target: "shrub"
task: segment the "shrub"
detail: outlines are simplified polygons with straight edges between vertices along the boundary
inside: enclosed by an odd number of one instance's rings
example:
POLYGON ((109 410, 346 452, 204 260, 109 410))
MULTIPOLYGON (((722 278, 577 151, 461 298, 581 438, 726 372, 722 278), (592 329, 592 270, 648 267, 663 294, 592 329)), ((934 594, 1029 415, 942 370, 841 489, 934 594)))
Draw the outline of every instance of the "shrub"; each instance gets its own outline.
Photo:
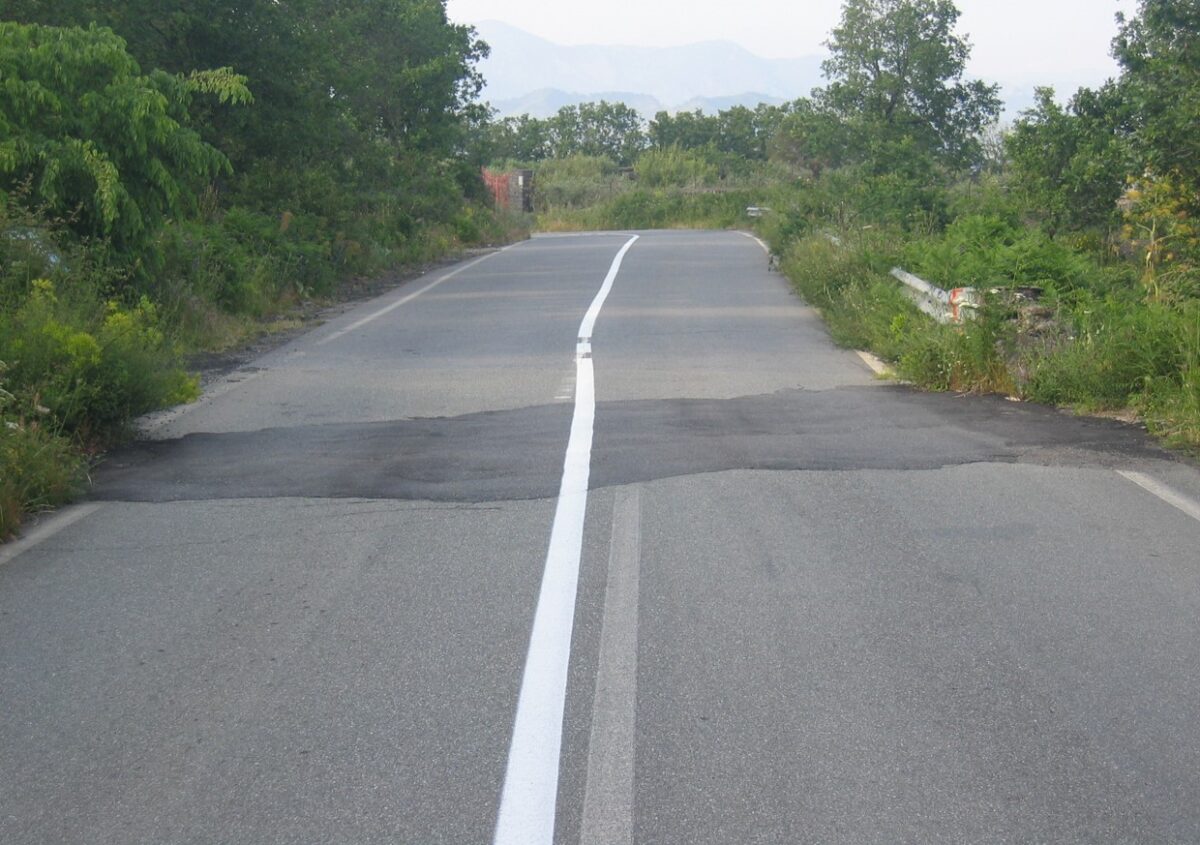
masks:
POLYGON ((1165 438, 1170 444, 1182 447, 1194 452, 1200 452, 1200 367, 1192 366, 1183 372, 1179 378, 1161 377, 1149 380, 1144 391, 1138 399, 1137 405, 1144 415, 1148 428, 1154 433, 1165 438))
POLYGON ((1051 404, 1071 404, 1089 408, 1123 408, 1153 379, 1177 378, 1187 364, 1184 341, 1187 323, 1195 320, 1196 309, 1188 309, 1192 314, 1160 305, 1148 305, 1108 299, 1100 302, 1084 300, 1059 316, 1072 330, 1072 334, 1034 351, 1032 360, 1026 363, 1029 374, 1023 393, 1030 399, 1051 404))
POLYGON ((641 154, 634 166, 639 185, 648 188, 674 187, 691 188, 714 184, 718 180, 719 168, 699 152, 673 147, 661 150, 649 150, 641 154))
POLYGON ((619 173, 615 163, 605 158, 579 155, 561 159, 549 160, 540 164, 535 174, 535 208, 540 213, 558 209, 579 209, 598 205, 610 199, 619 192, 628 189, 633 184, 619 173))
POLYGON ((903 264, 907 269, 945 288, 1031 286, 1046 287, 1053 292, 1068 291, 1087 285, 1097 269, 1094 261, 1051 239, 1039 230, 1028 229, 1007 218, 996 215, 971 215, 955 220, 939 235, 915 239, 906 244, 902 254, 903 264))
POLYGON ((102 304, 59 299, 51 280, 35 280, 32 294, 17 310, 0 318, 0 349, 10 363, 9 380, 14 389, 47 409, 56 426, 86 442, 111 439, 133 417, 157 407, 187 401, 196 395, 196 383, 177 367, 175 353, 159 327, 155 308, 146 298, 129 308, 112 301, 102 304))

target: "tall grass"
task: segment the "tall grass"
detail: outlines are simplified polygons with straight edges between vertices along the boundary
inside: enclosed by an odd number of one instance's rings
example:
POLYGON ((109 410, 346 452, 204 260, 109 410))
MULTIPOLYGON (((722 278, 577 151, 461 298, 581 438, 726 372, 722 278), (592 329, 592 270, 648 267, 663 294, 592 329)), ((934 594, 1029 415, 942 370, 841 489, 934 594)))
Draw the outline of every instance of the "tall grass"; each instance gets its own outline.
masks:
POLYGON ((1142 298, 1131 272, 1034 236, 998 235, 979 221, 969 221, 940 235, 920 239, 888 227, 841 235, 837 244, 824 234, 783 236, 783 269, 799 292, 822 313, 836 342, 871 351, 892 362, 902 377, 928 389, 1016 394, 1025 399, 1088 411, 1134 409, 1141 412, 1151 430, 1177 445, 1200 450, 1200 301, 1156 302, 1142 298), (960 326, 941 326, 920 312, 905 298, 886 270, 905 259, 947 287, 968 279, 1002 286, 1038 281, 1047 289, 1040 313, 1052 312, 1050 319, 1024 320, 1020 308, 1002 287, 987 297, 976 318, 960 326), (964 248, 964 235, 969 232, 977 248, 964 248))

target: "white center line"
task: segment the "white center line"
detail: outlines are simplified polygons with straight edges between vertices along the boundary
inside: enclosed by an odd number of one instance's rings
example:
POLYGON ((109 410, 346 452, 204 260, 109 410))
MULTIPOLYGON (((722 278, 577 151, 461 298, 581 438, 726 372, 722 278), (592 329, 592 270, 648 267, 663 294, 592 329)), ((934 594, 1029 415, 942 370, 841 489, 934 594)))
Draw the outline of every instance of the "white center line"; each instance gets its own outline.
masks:
POLYGON ((567 680, 588 488, 595 409, 594 372, 590 344, 594 325, 627 253, 639 237, 635 235, 617 252, 604 281, 584 317, 578 333, 575 406, 553 526, 522 680, 494 840, 495 845, 552 845, 555 824, 559 766, 567 680))
POLYGON ((638 487, 619 488, 614 504, 610 558, 601 631, 581 826, 580 845, 633 845, 634 782, 640 541, 640 503, 638 487))
POLYGON ((1117 470, 1118 474, 1186 514, 1200 522, 1200 505, 1140 472, 1133 471, 1117 470))

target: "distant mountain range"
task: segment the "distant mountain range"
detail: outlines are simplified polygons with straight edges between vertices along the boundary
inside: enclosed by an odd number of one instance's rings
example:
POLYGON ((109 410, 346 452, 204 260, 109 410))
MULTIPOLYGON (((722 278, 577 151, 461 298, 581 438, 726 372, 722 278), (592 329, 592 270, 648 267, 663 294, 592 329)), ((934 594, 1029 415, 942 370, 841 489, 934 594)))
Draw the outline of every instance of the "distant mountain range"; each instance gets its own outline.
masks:
MULTIPOLYGON (((711 41, 676 47, 641 47, 592 45, 570 46, 556 44, 504 23, 490 20, 474 24, 482 38, 491 46, 491 56, 479 65, 487 83, 484 96, 503 116, 527 114, 537 117, 550 117, 563 106, 602 100, 625 103, 648 119, 661 109, 673 112, 699 110, 711 113, 737 105, 753 107, 760 103, 778 104, 811 94, 812 89, 825 84, 820 68, 822 56, 810 56, 793 59, 764 59, 729 41, 711 41)), ((1011 120, 1035 102, 1034 85, 1014 68, 1014 78, 998 80, 1005 105, 1003 120, 1011 120)), ((1093 73, 1062 73, 1057 81, 1059 98, 1066 99, 1079 85, 1098 85, 1093 73)))
POLYGON ((496 20, 475 24, 482 38, 492 47, 491 55, 479 67, 488 83, 483 96, 503 115, 529 114, 536 117, 550 116, 563 106, 598 100, 621 101, 648 117, 660 110, 676 111, 698 109, 711 112, 737 105, 754 106, 761 102, 777 104, 806 95, 823 81, 820 72, 821 58, 815 56, 793 59, 765 59, 729 41, 712 41, 677 47, 581 46, 558 45, 496 20))

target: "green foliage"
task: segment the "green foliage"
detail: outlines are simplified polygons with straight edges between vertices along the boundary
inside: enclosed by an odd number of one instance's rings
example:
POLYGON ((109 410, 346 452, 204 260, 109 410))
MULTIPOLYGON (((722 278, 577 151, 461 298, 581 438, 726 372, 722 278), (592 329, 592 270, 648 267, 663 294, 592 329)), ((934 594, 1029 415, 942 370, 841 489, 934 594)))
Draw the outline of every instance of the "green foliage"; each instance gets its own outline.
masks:
POLYGON ((766 159, 768 143, 791 106, 780 107, 763 104, 752 110, 743 106, 735 106, 708 116, 699 110, 672 115, 664 111, 658 112, 650 123, 647 132, 648 142, 653 149, 664 150, 675 148, 692 151, 703 150, 720 154, 733 161, 760 161, 766 159))
POLYGON ((1200 311, 1193 306, 1182 309, 1156 304, 1141 305, 1124 300, 1082 298, 1060 316, 1070 331, 1069 336, 1053 338, 1026 364, 1029 374, 1025 394, 1036 401, 1110 409, 1128 406, 1150 382, 1167 379, 1177 383, 1182 373, 1200 361, 1194 336, 1200 329, 1200 311))
POLYGON ((677 147, 644 151, 639 157, 635 165, 635 171, 639 185, 649 188, 671 187, 694 188, 713 184, 718 181, 719 169, 703 155, 695 151, 682 149, 677 147))
POLYGON ((526 115, 491 123, 486 130, 488 136, 485 147, 492 161, 540 162, 549 159, 590 158, 607 159, 624 166, 630 166, 647 143, 642 119, 637 111, 623 104, 601 101, 562 107, 553 117, 542 120, 526 115))
POLYGON ((938 234, 908 241, 902 253, 903 267, 945 288, 973 287, 986 289, 996 287, 1031 286, 1047 288, 1052 292, 1065 292, 1089 283, 1097 269, 1094 261, 1051 239, 1041 230, 1024 227, 1012 220, 996 216, 969 215, 958 218, 938 234))
POLYGON ((585 103, 578 106, 564 106, 549 122, 550 148, 556 158, 579 156, 607 158, 627 166, 631 164, 645 144, 641 118, 637 111, 623 104, 602 101, 598 103, 585 103))
POLYGON ((742 192, 700 193, 689 194, 672 191, 650 191, 639 189, 618 196, 602 210, 601 223, 604 228, 625 229, 643 229, 680 227, 697 228, 727 228, 738 224, 745 216, 745 208, 755 194, 742 192))
POLYGON ((825 104, 804 99, 795 102, 790 112, 783 117, 768 143, 769 158, 807 171, 813 179, 819 179, 825 171, 836 168, 862 158, 865 142, 857 136, 855 124, 849 123, 825 104))
POLYGON ((77 494, 86 481, 85 460, 68 440, 49 431, 38 416, 24 418, 11 408, 12 396, 4 391, 0 377, 0 541, 9 538, 20 525, 25 514, 65 503, 77 494))
POLYGON ((552 143, 548 121, 532 117, 526 114, 488 123, 485 129, 487 136, 484 145, 488 162, 507 161, 525 163, 541 162, 552 157, 552 143))
POLYGON ((525 115, 489 122, 483 130, 486 137, 483 145, 492 161, 536 162, 581 156, 609 159, 623 166, 632 166, 645 150, 696 152, 718 168, 722 177, 745 169, 745 163, 766 161, 768 143, 790 108, 763 104, 754 109, 736 106, 708 116, 699 110, 672 115, 661 111, 646 125, 637 111, 622 104, 602 102, 563 107, 552 118, 540 119, 525 115))
POLYGON ((839 25, 833 30, 828 45, 831 55, 822 67, 830 83, 817 97, 823 108, 839 116, 859 135, 887 149, 898 143, 911 144, 913 152, 929 156, 952 167, 963 167, 980 160, 978 137, 983 127, 995 120, 1000 111, 997 86, 962 79, 971 46, 955 32, 959 11, 951 0, 846 0, 839 25))
POLYGON ((1170 444, 1187 449, 1195 454, 1200 454, 1200 366, 1191 365, 1176 378, 1161 377, 1150 380, 1138 400, 1138 405, 1151 431, 1167 440, 1170 444))
POLYGON ((81 248, 36 217, 10 209, 0 210, 0 362, 0 465, 0 539, 13 531, 24 513, 64 502, 77 491, 84 481, 85 455, 119 437, 131 417, 148 410, 195 397, 196 383, 179 368, 178 351, 165 335, 156 307, 146 300, 123 304, 105 294, 119 286, 98 247, 81 248))
POLYGON ((60 298, 51 280, 35 280, 30 297, 17 308, 0 317, 0 350, 9 364, 8 378, 12 389, 44 408, 62 430, 89 442, 111 438, 133 417, 158 407, 194 399, 196 384, 176 367, 173 351, 159 328, 155 307, 146 299, 129 308, 112 301, 102 304, 87 300, 76 292, 68 298, 60 298))
POLYGON ((1141 281, 1148 296, 1157 301, 1170 301, 1200 297, 1200 222, 1192 212, 1195 201, 1177 177, 1162 177, 1147 173, 1126 192, 1125 225, 1123 233, 1142 261, 1141 281))
POLYGON ((11 192, 27 184, 27 201, 69 220, 73 229, 83 236, 107 238, 126 254, 145 244, 166 217, 191 210, 199 187, 229 167, 226 159, 190 128, 188 110, 194 92, 215 92, 220 99, 242 102, 250 98, 242 79, 224 70, 179 77, 156 71, 144 76, 118 36, 106 29, 55 28, 0 22, 0 127, 0 190, 11 192))
MULTIPOLYGON (((180 369, 181 337, 192 347, 226 344, 249 324, 303 298, 332 294, 340 280, 436 259, 460 244, 516 238, 523 223, 478 205, 486 142, 471 134, 485 124, 485 110, 474 102, 483 82, 474 66, 488 51, 470 28, 449 23, 443 0, 301 0, 285 3, 220 0, 7 0, 0 12, 0 362, 0 538, 12 531, 23 512, 63 501, 77 489, 87 455, 121 437, 133 416, 196 396, 196 382, 180 369)), ((608 107, 586 117, 629 122, 627 113, 608 107)), ((590 144, 612 140, 599 131, 581 137, 590 144)))
POLYGON ((910 327, 924 318, 887 278, 887 269, 894 265, 894 250, 900 245, 891 235, 869 231, 856 234, 853 248, 844 248, 825 235, 810 235, 788 244, 783 252, 782 269, 805 300, 821 312, 835 341, 844 346, 872 349, 888 359, 896 359, 902 350, 901 342, 910 327))
POLYGON ((842 238, 840 246, 824 235, 798 240, 786 253, 782 267, 803 297, 820 311, 834 340, 844 346, 871 350, 886 360, 894 361, 901 376, 926 388, 941 390, 1008 391, 1013 386, 1006 363, 1006 353, 1013 341, 999 308, 985 308, 981 319, 959 328, 940 326, 918 311, 888 276, 886 268, 893 266, 899 239, 887 232, 869 232, 842 238))
POLYGON ((1045 225, 1051 234, 1064 230, 1111 225, 1116 216, 1118 201, 1131 168, 1130 151, 1121 130, 1125 121, 1125 105, 1118 87, 1111 84, 1097 91, 1080 89, 1065 109, 1055 102, 1052 88, 1038 88, 1036 106, 1024 112, 1004 141, 1011 166, 1012 183, 1025 208, 1045 225))
POLYGON ((629 180, 619 173, 617 165, 609 158, 577 155, 542 162, 535 171, 535 209, 541 214, 553 209, 576 209, 599 205, 630 187, 629 180))
POLYGON ((1193 0, 1140 0, 1138 14, 1129 20, 1120 14, 1120 33, 1114 44, 1114 54, 1124 70, 1119 84, 1133 111, 1134 145, 1149 171, 1159 177, 1168 177, 1180 183, 1191 202, 1191 214, 1200 213, 1200 134, 1197 130, 1200 125, 1200 6, 1193 0))

